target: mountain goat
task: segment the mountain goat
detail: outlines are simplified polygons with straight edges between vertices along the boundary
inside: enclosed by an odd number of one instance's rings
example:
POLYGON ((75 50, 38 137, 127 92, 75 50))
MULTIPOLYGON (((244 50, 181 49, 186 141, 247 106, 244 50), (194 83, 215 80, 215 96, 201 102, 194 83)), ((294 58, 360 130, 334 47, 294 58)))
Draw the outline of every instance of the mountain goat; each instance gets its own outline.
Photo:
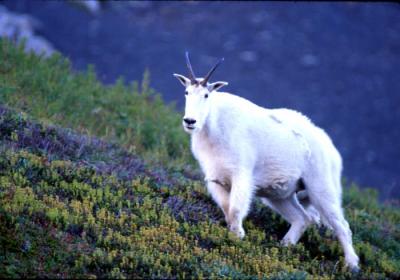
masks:
POLYGON ((341 181, 342 161, 339 153, 326 133, 315 125, 306 117, 298 112, 287 109, 269 109, 263 108, 243 98, 218 90, 229 83, 220 81, 212 83, 207 81, 223 59, 216 64, 204 78, 196 78, 190 63, 188 53, 186 53, 186 60, 189 71, 189 77, 177 74, 173 74, 185 87, 186 102, 183 123, 184 130, 191 135, 191 150, 204 172, 208 190, 214 200, 222 210, 230 230, 241 238, 246 234, 241 223, 248 213, 253 197, 259 196, 262 202, 281 215, 291 226, 281 242, 285 245, 296 244, 308 226, 313 222, 318 223, 320 218, 324 224, 333 229, 344 250, 346 264, 352 269, 357 270, 359 261, 352 244, 352 234, 348 223, 345 219, 341 204, 341 181))

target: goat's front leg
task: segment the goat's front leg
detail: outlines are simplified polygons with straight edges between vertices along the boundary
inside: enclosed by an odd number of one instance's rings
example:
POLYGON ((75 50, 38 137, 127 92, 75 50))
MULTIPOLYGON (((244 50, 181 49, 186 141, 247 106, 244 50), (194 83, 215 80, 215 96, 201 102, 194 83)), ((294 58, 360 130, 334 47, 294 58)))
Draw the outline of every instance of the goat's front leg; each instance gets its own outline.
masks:
POLYGON ((229 200, 229 220, 230 222, 229 227, 232 232, 236 234, 239 238, 243 238, 245 236, 245 232, 242 225, 243 220, 249 212, 250 207, 253 193, 253 189, 251 179, 251 177, 246 174, 241 174, 234 177, 232 181, 232 186, 230 195, 229 200))
POLYGON ((229 214, 229 194, 228 190, 223 187, 218 181, 214 181, 208 180, 207 183, 207 188, 213 199, 222 210, 225 216, 226 223, 229 225, 230 224, 229 217, 228 212, 229 214))

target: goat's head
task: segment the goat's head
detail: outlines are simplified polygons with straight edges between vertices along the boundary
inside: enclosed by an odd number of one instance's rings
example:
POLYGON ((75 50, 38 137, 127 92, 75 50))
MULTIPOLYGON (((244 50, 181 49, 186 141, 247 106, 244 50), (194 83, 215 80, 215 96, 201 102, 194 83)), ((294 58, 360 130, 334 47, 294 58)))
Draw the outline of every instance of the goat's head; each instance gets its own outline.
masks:
POLYGON ((190 62, 188 52, 186 52, 186 60, 189 71, 189 78, 179 74, 173 74, 182 84, 185 88, 185 96, 186 100, 185 107, 185 113, 182 124, 186 132, 190 133, 201 130, 208 116, 210 109, 210 102, 212 102, 212 95, 219 89, 229 83, 221 81, 210 83, 208 81, 212 74, 223 60, 218 61, 211 69, 204 78, 196 78, 190 62))

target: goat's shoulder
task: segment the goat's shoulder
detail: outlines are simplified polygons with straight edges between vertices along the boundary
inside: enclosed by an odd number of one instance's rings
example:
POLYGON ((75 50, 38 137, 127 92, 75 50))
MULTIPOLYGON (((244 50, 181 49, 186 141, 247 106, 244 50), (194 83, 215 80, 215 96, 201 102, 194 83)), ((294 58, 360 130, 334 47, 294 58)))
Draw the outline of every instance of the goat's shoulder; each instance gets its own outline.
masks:
POLYGON ((247 120, 251 120, 255 118, 261 118, 266 115, 266 109, 242 97, 232 94, 225 92, 218 92, 214 95, 212 104, 214 112, 214 117, 220 118, 226 123, 233 122, 245 124, 247 120))
POLYGON ((213 104, 214 104, 219 107, 228 107, 234 109, 243 109, 245 110, 258 108, 256 109, 263 109, 263 108, 248 100, 240 96, 236 95, 226 92, 215 92, 213 99, 214 97, 213 104))

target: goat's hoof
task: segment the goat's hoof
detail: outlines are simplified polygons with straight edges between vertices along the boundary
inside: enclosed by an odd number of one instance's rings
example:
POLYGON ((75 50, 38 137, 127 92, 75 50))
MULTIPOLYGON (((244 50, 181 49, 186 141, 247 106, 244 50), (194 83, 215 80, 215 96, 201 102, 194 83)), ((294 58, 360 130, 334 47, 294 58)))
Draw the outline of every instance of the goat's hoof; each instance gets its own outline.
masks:
POLYGON ((238 238, 243 239, 245 235, 245 232, 243 228, 241 227, 234 226, 230 226, 230 231, 235 234, 238 238))
POLYGON ((358 265, 356 266, 348 266, 348 267, 350 271, 353 276, 354 277, 355 277, 361 273, 361 270, 358 265))
POLYGON ((294 242, 289 238, 284 237, 280 242, 281 245, 285 247, 293 246, 297 244, 294 242))
POLYGON ((346 266, 349 268, 352 273, 356 274, 360 272, 359 264, 359 260, 358 256, 354 256, 354 257, 347 259, 346 260, 346 266))
POLYGON ((291 245, 291 242, 287 239, 282 239, 280 242, 281 246, 287 247, 291 245))
POLYGON ((361 271, 361 270, 358 266, 356 267, 352 267, 350 270, 352 274, 356 274, 356 275, 360 273, 361 271))

